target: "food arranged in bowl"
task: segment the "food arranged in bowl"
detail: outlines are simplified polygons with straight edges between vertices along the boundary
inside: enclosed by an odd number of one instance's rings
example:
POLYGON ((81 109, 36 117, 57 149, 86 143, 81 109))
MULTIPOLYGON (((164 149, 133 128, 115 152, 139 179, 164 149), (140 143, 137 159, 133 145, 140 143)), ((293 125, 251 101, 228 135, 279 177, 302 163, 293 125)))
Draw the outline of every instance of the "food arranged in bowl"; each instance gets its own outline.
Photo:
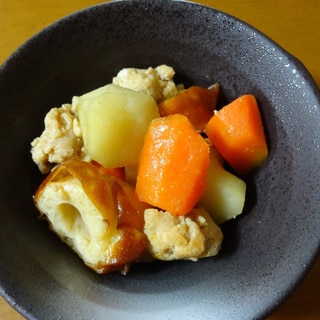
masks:
POLYGON ((173 79, 175 72, 171 66, 161 65, 153 69, 126 68, 120 71, 111 83, 78 97, 74 97, 71 104, 64 104, 59 108, 52 108, 45 117, 45 128, 41 136, 32 140, 32 158, 43 174, 53 169, 36 191, 34 202, 42 217, 48 219, 51 229, 78 254, 89 267, 99 273, 118 271, 126 275, 132 262, 144 260, 146 255, 162 260, 193 260, 218 255, 224 235, 218 225, 242 213, 245 201, 246 183, 224 168, 224 160, 240 175, 249 174, 267 158, 268 150, 262 120, 256 100, 252 95, 243 95, 217 111, 219 83, 207 89, 195 86, 185 89, 183 84, 176 85, 173 79))
MULTIPOLYGON (((1 138, 2 139, 0 175, 2 179, 0 224, 1 266, 0 265, 1 294, 27 317, 38 319, 263 319, 289 295, 310 266, 319 249, 319 207, 318 191, 320 183, 319 159, 319 92, 306 69, 294 58, 258 31, 235 18, 207 7, 183 1, 118 1, 92 7, 67 17, 47 28, 31 39, 0 67, 1 138), (102 119, 112 119, 110 126, 117 122, 113 113, 106 117, 92 100, 99 101, 97 93, 115 96, 116 89, 122 92, 120 100, 130 101, 143 96, 113 81, 114 77, 122 78, 119 70, 147 70, 162 65, 171 66, 175 71, 174 86, 178 92, 162 101, 147 94, 143 99, 145 104, 152 105, 147 115, 141 112, 133 121, 141 119, 141 116, 149 116, 147 128, 135 124, 134 131, 131 122, 116 132, 117 139, 97 139, 102 131, 91 125, 102 119), (170 186, 170 181, 179 180, 178 171, 189 164, 179 155, 195 145, 202 146, 196 156, 205 169, 197 173, 194 164, 188 174, 196 180, 200 173, 206 172, 206 185, 212 175, 242 186, 236 202, 241 203, 242 213, 229 213, 234 209, 228 206, 227 217, 215 215, 202 188, 195 188, 202 196, 189 202, 198 210, 189 220, 192 228, 181 228, 177 221, 185 221, 189 214, 183 211, 173 213, 172 208, 153 203, 147 197, 137 198, 139 194, 152 195, 152 188, 162 185, 170 186), (232 163, 239 151, 221 143, 224 120, 229 124, 240 116, 236 106, 244 103, 258 106, 268 149, 268 158, 247 175, 246 161, 232 163), (200 224, 211 219, 215 223, 211 230, 224 235, 216 256, 200 258, 206 251, 183 255, 179 252, 179 260, 165 261, 178 256, 177 252, 164 249, 171 245, 169 229, 154 221, 164 221, 183 234, 184 230, 199 230, 205 233, 200 224), (204 121, 197 119, 196 129, 188 117, 182 114, 180 104, 168 102, 185 99, 185 92, 209 92, 219 89, 219 96, 213 116, 204 121), (43 135, 63 151, 60 158, 47 161, 52 154, 49 147, 46 161, 36 161, 40 165, 38 169, 30 157, 30 142, 42 137, 44 118, 58 120, 50 134, 43 135), (161 154, 157 148, 166 139, 178 145, 179 152, 170 154, 162 144, 168 158, 179 164, 173 172, 170 168, 160 167, 172 176, 161 181, 157 169, 148 177, 155 154, 161 154), (48 210, 61 239, 81 252, 87 264, 99 274, 86 267, 72 250, 47 229, 47 221, 37 219, 39 199, 43 218, 48 210), (156 130, 168 122, 176 131, 189 132, 195 144, 180 143, 180 135, 172 135, 169 130, 156 130), (130 154, 129 163, 107 163, 105 152, 114 145, 122 147, 111 155, 123 157, 130 154), (169 244, 161 240, 150 247, 151 232, 157 235, 168 233, 169 244), (122 249, 111 264, 100 253, 110 250, 111 258, 117 246, 122 249), (143 137, 139 152, 129 138, 143 137), (116 213, 105 212, 105 203, 111 204, 116 213), (68 128, 61 137, 59 125, 68 128), (84 207, 91 213, 80 217, 84 207), (90 111, 94 105, 102 116, 90 111), (145 233, 145 220, 150 227, 145 233), (198 208, 206 208, 209 216, 198 208), (134 263, 136 260, 150 263, 134 263)), ((187 181, 180 182, 181 188, 174 192, 186 195, 187 181)), ((216 204, 225 197, 215 197, 216 204)), ((263 151, 257 159, 266 158, 263 151)))

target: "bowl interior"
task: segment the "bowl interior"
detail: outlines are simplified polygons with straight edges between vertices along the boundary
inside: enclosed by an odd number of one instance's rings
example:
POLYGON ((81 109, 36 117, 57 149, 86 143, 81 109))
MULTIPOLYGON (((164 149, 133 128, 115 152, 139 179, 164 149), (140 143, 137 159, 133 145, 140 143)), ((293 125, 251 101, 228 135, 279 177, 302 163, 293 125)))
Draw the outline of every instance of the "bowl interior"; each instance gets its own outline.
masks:
POLYGON ((320 184, 319 91, 307 71, 298 61, 256 30, 242 22, 219 11, 192 3, 166 1, 121 1, 95 6, 70 16, 42 31, 17 50, 0 69, 1 169, 1 222, 0 226, 1 260, 0 274, 1 292, 18 310, 31 319, 74 319, 103 319, 107 317, 141 319, 186 318, 209 319, 243 319, 264 317, 276 307, 293 289, 305 273, 319 250, 320 206, 318 194, 320 184), (159 262, 135 265, 127 276, 115 274, 97 275, 85 267, 76 255, 51 233, 44 222, 38 220, 32 197, 42 178, 30 157, 30 142, 43 130, 43 117, 50 108, 71 101, 72 95, 79 95, 110 82, 120 68, 156 66, 163 63, 173 66, 177 72, 176 80, 188 85, 209 85, 219 81, 222 88, 222 103, 246 93, 253 93, 258 100, 267 132, 270 154, 268 159, 248 180, 248 194, 245 212, 240 218, 223 225, 225 240, 219 256, 196 262, 159 262))

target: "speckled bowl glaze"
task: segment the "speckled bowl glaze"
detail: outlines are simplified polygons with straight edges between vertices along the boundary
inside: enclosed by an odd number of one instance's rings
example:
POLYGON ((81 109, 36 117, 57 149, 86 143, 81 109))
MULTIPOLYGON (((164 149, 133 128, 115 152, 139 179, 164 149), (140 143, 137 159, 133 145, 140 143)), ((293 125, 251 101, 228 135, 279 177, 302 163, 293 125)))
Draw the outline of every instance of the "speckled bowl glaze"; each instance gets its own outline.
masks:
POLYGON ((166 1, 121 1, 95 6, 67 17, 37 34, 12 55, 0 68, 0 143, 1 147, 0 242, 0 293, 20 312, 29 319, 95 319, 251 319, 264 318, 280 304, 301 280, 318 254, 320 235, 320 147, 319 127, 320 119, 320 94, 311 77, 302 64, 258 31, 235 18, 210 8, 191 3, 166 1), (248 194, 245 212, 239 219, 223 224, 225 238, 220 256, 202 260, 196 263, 183 261, 168 263, 162 262, 135 265, 127 276, 116 274, 98 275, 85 267, 77 256, 53 234, 48 229, 46 224, 38 220, 32 197, 35 190, 42 177, 30 159, 30 141, 42 131, 44 114, 52 107, 70 101, 73 95, 79 95, 106 83, 123 67, 142 67, 155 66, 163 63, 171 65, 177 70, 177 80, 187 84, 208 85, 217 81, 221 83, 223 100, 228 101, 244 93, 252 93, 257 97, 261 110, 270 148, 270 157, 248 180, 248 194))

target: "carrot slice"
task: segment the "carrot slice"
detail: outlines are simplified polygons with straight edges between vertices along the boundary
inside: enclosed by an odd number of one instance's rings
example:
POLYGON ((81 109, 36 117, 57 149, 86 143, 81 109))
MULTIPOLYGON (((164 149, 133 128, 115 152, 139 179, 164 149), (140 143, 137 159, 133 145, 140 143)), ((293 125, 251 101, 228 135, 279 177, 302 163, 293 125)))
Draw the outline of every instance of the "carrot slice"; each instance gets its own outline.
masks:
POLYGON ((155 119, 151 123, 145 138, 144 144, 141 152, 137 178, 136 190, 136 194, 139 200, 169 212, 174 215, 185 215, 193 208, 205 190, 206 180, 206 173, 209 162, 209 146, 203 137, 197 133, 187 117, 177 114, 155 119))
POLYGON ((268 149, 261 116, 255 96, 247 94, 238 98, 215 113, 215 114, 209 121, 205 127, 205 132, 212 143, 223 157, 238 174, 247 174, 264 161, 268 155, 268 149))
POLYGON ((174 96, 162 102, 158 106, 159 112, 161 116, 166 116, 172 114, 182 114, 188 117, 191 122, 196 130, 203 130, 205 125, 209 120, 212 116, 217 103, 220 85, 217 83, 209 89, 197 86, 193 86, 186 89, 182 90, 174 96))

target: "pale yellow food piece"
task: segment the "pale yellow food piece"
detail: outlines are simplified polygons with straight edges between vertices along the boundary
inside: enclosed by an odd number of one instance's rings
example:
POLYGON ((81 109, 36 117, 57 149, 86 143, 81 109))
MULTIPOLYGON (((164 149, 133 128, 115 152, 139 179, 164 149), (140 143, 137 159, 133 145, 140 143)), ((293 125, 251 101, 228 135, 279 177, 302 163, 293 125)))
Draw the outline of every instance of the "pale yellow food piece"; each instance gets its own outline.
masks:
POLYGON ((140 258, 146 250, 146 237, 143 231, 143 214, 148 205, 139 202, 134 196, 134 188, 127 183, 110 176, 103 175, 93 164, 77 159, 73 159, 55 167, 37 189, 34 198, 34 202, 40 213, 40 217, 46 218, 49 222, 52 230, 65 242, 83 259, 84 263, 98 273, 105 273, 117 271, 125 274, 129 270, 129 266, 140 258))
POLYGON ((206 186, 205 192, 200 199, 198 204, 203 207, 208 211, 215 222, 219 225, 241 214, 244 208, 246 192, 246 183, 240 178, 225 170, 223 166, 223 160, 216 150, 211 146, 210 153, 210 163, 207 171, 206 186))
POLYGON ((33 161, 38 165, 39 169, 42 173, 46 173, 50 171, 53 165, 61 163, 64 161, 74 157, 80 157, 82 152, 83 143, 82 138, 78 136, 74 133, 74 129, 77 125, 75 122, 75 116, 71 109, 71 104, 65 104, 58 108, 52 108, 47 114, 44 121, 45 128, 41 135, 33 140, 31 144, 31 152, 33 161))
POLYGON ((148 250, 155 259, 164 260, 176 260, 183 259, 196 261, 201 258, 217 255, 220 250, 223 237, 222 231, 213 221, 208 213, 202 208, 192 210, 187 216, 174 216, 168 212, 155 209, 146 209, 144 213, 145 224, 144 231, 149 241, 148 250))
POLYGON ((77 253, 84 261, 88 266, 94 266, 108 262, 108 259, 111 255, 114 245, 119 241, 120 236, 117 230, 117 214, 110 211, 110 219, 106 220, 101 213, 87 196, 79 180, 71 176, 70 177, 47 183, 38 198, 36 204, 38 209, 48 220, 53 231, 77 253))
POLYGON ((172 67, 165 65, 161 65, 155 68, 150 67, 146 69, 130 68, 125 68, 119 71, 116 77, 113 78, 113 83, 122 87, 128 88, 137 91, 141 91, 151 96, 158 102, 166 99, 176 95, 178 91, 182 89, 181 85, 177 86, 173 80, 175 73, 174 69, 172 67))
POLYGON ((109 84, 81 96, 74 100, 79 117, 83 140, 85 148, 91 158, 108 168, 131 166, 135 166, 138 164, 140 151, 142 147, 146 132, 151 121, 159 116, 158 106, 153 98, 142 92, 138 92, 112 84, 109 84))

